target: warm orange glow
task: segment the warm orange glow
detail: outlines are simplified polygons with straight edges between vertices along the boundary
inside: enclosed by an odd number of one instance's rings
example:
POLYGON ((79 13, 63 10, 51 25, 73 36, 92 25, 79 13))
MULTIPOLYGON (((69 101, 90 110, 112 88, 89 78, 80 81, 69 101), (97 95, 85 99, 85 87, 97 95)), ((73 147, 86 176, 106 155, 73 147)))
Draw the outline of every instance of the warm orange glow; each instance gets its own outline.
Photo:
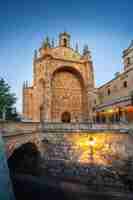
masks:
POLYGON ((117 133, 112 134, 108 133, 86 133, 82 134, 78 133, 72 133, 71 136, 69 135, 66 136, 67 142, 68 142, 72 145, 75 152, 75 157, 79 163, 88 163, 92 162, 92 160, 90 158, 91 151, 92 149, 93 147, 93 163, 97 164, 108 165, 112 163, 114 161, 112 160, 120 159, 124 154, 125 156, 124 147, 124 142, 126 142, 128 136, 117 133), (91 140, 89 139, 92 138, 91 140))
POLYGON ((133 112, 133 106, 128 106, 127 109, 128 112, 133 112))
POLYGON ((113 109, 109 109, 108 111, 107 109, 107 113, 113 113, 113 109))
POLYGON ((90 146, 94 146, 95 145, 95 141, 93 137, 90 137, 89 140, 89 144, 90 146))

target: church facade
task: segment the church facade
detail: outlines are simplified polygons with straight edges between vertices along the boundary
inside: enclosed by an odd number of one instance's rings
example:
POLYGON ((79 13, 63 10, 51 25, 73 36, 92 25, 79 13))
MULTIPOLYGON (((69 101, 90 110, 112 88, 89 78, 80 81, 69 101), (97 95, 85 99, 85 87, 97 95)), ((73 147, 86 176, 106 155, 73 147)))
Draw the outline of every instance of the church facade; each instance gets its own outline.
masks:
POLYGON ((114 78, 103 85, 99 87, 95 87, 93 64, 91 57, 91 53, 86 45, 84 48, 82 56, 78 50, 78 45, 75 49, 71 48, 71 36, 66 32, 64 32, 59 35, 58 45, 54 45, 54 41, 50 42, 47 37, 39 50, 35 52, 33 63, 33 82, 31 87, 25 81, 23 88, 23 118, 29 120, 39 122, 87 122, 91 121, 100 123, 113 122, 123 120, 123 122, 128 121, 133 121, 133 91, 132 87, 133 83, 133 41, 127 49, 123 51, 123 57, 124 69, 122 73, 116 73, 114 78))
POLYGON ((33 64, 33 82, 32 86, 28 86, 26 82, 23 87, 23 114, 24 118, 34 121, 53 122, 87 122, 91 120, 93 109, 93 103, 95 98, 95 90, 94 79, 93 64, 91 58, 90 52, 86 46, 84 49, 83 55, 80 55, 77 46, 75 50, 71 48, 70 34, 64 32, 59 35, 59 41, 57 46, 54 46, 54 42, 50 43, 48 37, 44 42, 39 51, 35 53, 33 64))

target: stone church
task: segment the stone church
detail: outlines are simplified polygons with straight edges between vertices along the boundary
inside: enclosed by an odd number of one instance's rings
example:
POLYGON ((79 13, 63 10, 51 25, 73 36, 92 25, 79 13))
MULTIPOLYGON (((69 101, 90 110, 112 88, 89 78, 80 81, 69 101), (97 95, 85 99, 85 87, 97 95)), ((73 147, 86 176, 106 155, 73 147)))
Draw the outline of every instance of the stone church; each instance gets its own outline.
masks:
POLYGON ((93 104, 95 97, 94 77, 93 66, 90 53, 87 46, 84 47, 83 54, 81 55, 78 50, 78 45, 75 49, 71 48, 71 36, 66 32, 62 32, 64 33, 60 33, 59 38, 58 45, 54 46, 54 41, 50 42, 47 37, 39 50, 35 52, 33 63, 33 82, 31 87, 25 81, 23 88, 23 114, 24 118, 36 122, 86 122, 91 120, 93 109, 93 104))

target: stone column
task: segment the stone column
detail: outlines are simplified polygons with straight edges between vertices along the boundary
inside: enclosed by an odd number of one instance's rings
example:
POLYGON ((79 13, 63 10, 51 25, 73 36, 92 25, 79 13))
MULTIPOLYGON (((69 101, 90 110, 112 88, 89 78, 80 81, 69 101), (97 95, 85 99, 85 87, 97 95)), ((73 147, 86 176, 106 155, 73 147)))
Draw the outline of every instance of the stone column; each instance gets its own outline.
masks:
POLYGON ((116 118, 117 113, 115 110, 114 115, 114 123, 118 122, 117 121, 116 119, 117 117, 116 118))
POLYGON ((89 86, 88 88, 88 92, 87 90, 88 98, 88 103, 87 101, 88 105, 88 109, 87 107, 88 111, 88 122, 92 122, 93 121, 92 112, 93 112, 92 109, 93 93, 92 88, 91 90, 89 86))
POLYGON ((50 73, 48 71, 48 62, 45 67, 45 87, 44 102, 44 108, 43 121, 46 122, 50 122, 51 120, 51 80, 50 73))
POLYGON ((123 122, 127 122, 126 115, 125 111, 122 111, 122 120, 123 122))
POLYGON ((109 124, 110 122, 109 116, 110 115, 106 114, 106 123, 109 124))

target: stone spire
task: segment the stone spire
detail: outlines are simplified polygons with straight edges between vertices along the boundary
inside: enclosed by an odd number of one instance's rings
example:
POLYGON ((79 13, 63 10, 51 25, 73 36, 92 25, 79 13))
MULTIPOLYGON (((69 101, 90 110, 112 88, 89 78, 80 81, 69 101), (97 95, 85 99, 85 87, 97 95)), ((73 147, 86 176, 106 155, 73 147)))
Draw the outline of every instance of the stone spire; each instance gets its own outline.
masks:
POLYGON ((75 50, 77 53, 79 52, 78 43, 76 43, 75 50))
POLYGON ((91 60, 91 53, 88 47, 88 45, 84 45, 83 52, 83 57, 86 59, 91 60))
POLYGON ((28 81, 26 79, 26 85, 25 85, 27 89, 28 87, 28 81))
POLYGON ((48 36, 47 36, 43 43, 43 48, 50 48, 51 46, 50 41, 48 36))
POLYGON ((83 55, 86 55, 89 51, 88 45, 85 44, 83 48, 83 55))
POLYGON ((60 33, 59 38, 59 46, 61 47, 65 47, 69 48, 70 46, 70 34, 66 32, 62 32, 64 33, 60 33))
POLYGON ((131 40, 129 47, 129 48, 133 48, 133 40, 131 40))
POLYGON ((25 80, 23 83, 23 89, 25 89, 26 85, 25 80))
POLYGON ((28 88, 28 81, 27 80, 23 82, 23 89, 28 88))
POLYGON ((55 42, 53 38, 51 42, 51 47, 54 48, 55 46, 55 42))
POLYGON ((35 61, 37 58, 37 50, 34 50, 34 56, 33 60, 35 61))

